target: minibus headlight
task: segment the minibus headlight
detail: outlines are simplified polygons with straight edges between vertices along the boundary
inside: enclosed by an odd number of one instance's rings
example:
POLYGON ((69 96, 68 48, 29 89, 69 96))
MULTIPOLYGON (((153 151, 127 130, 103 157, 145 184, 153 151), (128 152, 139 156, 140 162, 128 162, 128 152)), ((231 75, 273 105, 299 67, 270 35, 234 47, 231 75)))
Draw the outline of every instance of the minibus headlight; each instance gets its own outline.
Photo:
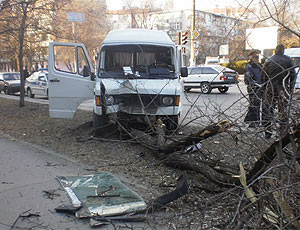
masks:
POLYGON ((162 103, 163 105, 167 105, 168 106, 173 105, 174 101, 174 98, 171 96, 164 96, 162 99, 162 103))
POLYGON ((113 96, 109 95, 105 95, 106 105, 113 105, 114 101, 114 100, 113 96))

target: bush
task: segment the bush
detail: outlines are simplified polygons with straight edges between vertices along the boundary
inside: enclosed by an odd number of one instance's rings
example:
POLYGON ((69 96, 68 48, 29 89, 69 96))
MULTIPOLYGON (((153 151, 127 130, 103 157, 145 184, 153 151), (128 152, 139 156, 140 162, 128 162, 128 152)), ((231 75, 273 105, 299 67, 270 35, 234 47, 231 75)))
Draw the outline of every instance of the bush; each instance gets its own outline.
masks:
POLYGON ((222 65, 229 68, 234 70, 240 74, 244 74, 248 61, 246 60, 241 60, 239 61, 235 61, 227 63, 223 63, 222 65))

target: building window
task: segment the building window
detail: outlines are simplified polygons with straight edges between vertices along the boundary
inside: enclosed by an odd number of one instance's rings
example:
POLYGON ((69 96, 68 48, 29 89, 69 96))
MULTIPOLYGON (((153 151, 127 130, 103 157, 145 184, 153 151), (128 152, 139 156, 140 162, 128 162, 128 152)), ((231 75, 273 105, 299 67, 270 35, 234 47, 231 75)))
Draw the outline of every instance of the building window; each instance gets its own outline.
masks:
POLYGON ((182 29, 182 25, 181 22, 172 22, 174 23, 170 23, 170 28, 174 30, 181 30, 182 29))

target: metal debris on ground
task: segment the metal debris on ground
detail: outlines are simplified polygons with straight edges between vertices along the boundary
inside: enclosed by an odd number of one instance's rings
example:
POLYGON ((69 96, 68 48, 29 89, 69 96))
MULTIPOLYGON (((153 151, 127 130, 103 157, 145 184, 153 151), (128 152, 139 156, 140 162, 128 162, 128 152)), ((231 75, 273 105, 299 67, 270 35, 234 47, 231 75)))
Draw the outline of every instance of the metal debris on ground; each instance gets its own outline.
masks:
POLYGON ((67 192, 71 199, 73 207, 78 207, 82 205, 83 207, 76 212, 76 217, 81 218, 85 217, 102 216, 121 215, 127 213, 145 210, 147 206, 143 199, 138 194, 131 190, 118 179, 110 173, 104 172, 95 175, 75 176, 65 176, 57 177, 58 180, 67 192))
POLYGON ((147 218, 144 212, 153 208, 161 207, 183 196, 188 190, 188 181, 186 171, 177 179, 176 189, 156 199, 151 203, 151 207, 147 206, 144 200, 138 194, 131 190, 112 174, 105 172, 92 175, 76 176, 64 176, 56 177, 69 196, 71 200, 72 205, 61 205, 55 209, 57 212, 73 214, 78 218, 90 218, 90 223, 91 227, 98 227, 116 222, 145 222, 147 218))
POLYGON ((70 214, 75 215, 76 211, 78 211, 81 207, 82 206, 78 207, 74 207, 71 205, 63 205, 65 204, 58 206, 60 207, 55 208, 55 211, 61 213, 66 213, 70 214))
POLYGON ((184 152, 187 153, 195 152, 199 150, 200 149, 202 145, 201 142, 198 142, 198 143, 187 147, 184 152))
POLYGON ((187 174, 185 171, 177 180, 176 189, 173 191, 160 197, 159 197, 153 201, 153 205, 157 207, 160 206, 162 206, 171 202, 181 197, 187 193, 188 189, 188 183, 187 174))
POLYGON ((44 190, 41 192, 43 192, 45 197, 48 199, 52 199, 53 200, 55 196, 60 196, 60 194, 54 192, 58 191, 56 190, 50 190, 48 191, 44 190))

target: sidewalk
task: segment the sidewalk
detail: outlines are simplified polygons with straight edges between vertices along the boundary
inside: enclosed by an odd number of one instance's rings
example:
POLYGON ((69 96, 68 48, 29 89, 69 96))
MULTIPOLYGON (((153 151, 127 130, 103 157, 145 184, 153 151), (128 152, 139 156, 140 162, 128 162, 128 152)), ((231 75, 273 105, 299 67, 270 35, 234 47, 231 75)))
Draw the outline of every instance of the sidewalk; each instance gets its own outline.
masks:
POLYGON ((74 216, 56 213, 55 208, 62 204, 70 204, 69 198, 56 179, 56 176, 67 175, 87 174, 89 172, 80 165, 72 161, 53 152, 45 150, 40 147, 25 143, 19 142, 0 134, 0 150, 1 148, 0 160, 0 230, 6 230, 23 228, 46 229, 63 229, 82 230, 91 229, 88 221, 76 219, 74 216), (21 213, 28 217, 18 218, 21 213))

